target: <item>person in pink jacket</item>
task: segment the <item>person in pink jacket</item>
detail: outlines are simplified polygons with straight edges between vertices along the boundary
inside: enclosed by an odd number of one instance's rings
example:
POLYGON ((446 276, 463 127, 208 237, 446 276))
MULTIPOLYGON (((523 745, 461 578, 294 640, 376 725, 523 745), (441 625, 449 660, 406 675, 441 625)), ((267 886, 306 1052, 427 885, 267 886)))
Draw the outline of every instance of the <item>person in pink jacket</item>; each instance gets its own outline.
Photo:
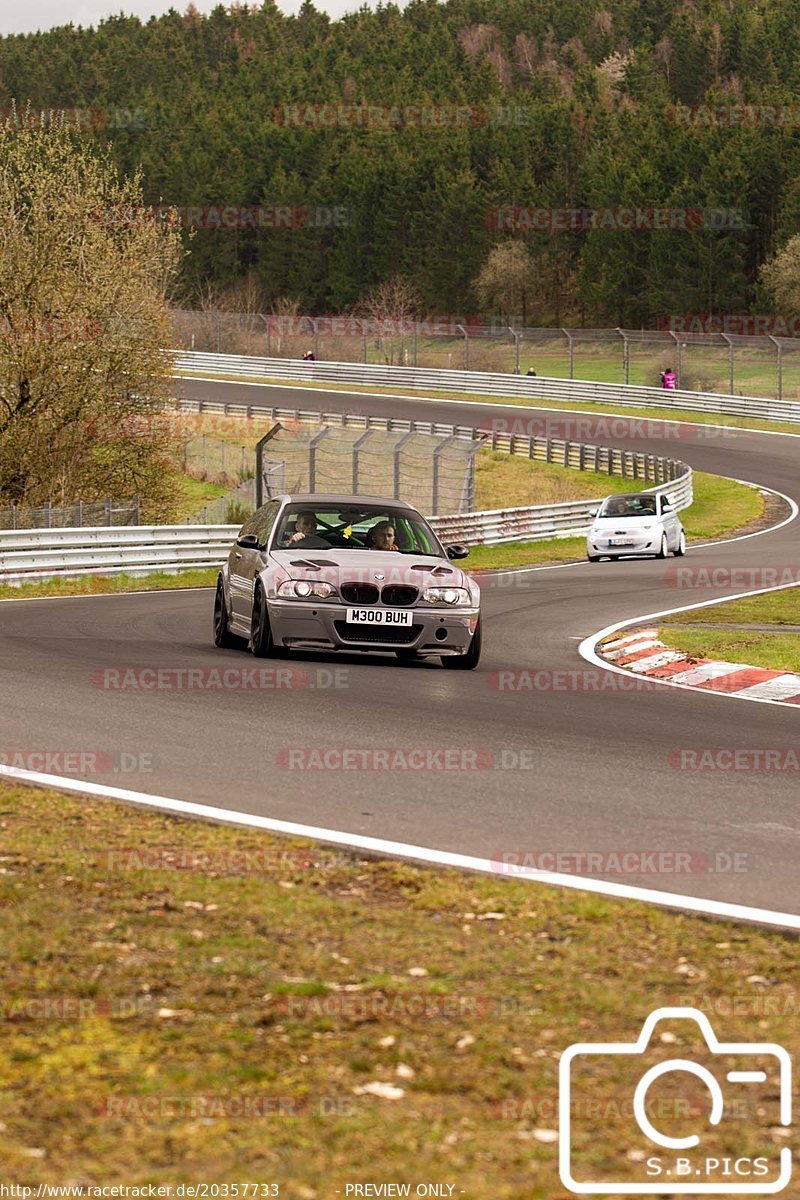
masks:
POLYGON ((666 368, 661 375, 661 381, 663 389, 672 390, 676 390, 676 377, 671 368, 666 368))

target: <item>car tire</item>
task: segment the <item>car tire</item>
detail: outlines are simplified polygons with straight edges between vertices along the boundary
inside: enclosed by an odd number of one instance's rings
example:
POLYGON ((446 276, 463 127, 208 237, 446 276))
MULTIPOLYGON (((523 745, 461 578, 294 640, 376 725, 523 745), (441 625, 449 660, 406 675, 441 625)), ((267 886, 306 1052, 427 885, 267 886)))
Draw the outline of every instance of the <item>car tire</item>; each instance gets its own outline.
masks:
POLYGON ((272 635, 266 600, 261 584, 256 584, 251 621, 251 634, 249 648, 254 657, 277 657, 278 653, 272 635))
POLYGON ((601 557, 596 555, 587 554, 587 558, 588 562, 593 563, 599 562, 601 557))
POLYGON ((213 639, 216 647, 225 649, 241 647, 243 641, 229 631, 229 614, 222 576, 219 576, 215 594, 213 620, 213 639))
POLYGON ((668 542, 666 534, 662 534, 661 542, 659 551, 656 557, 660 559, 665 559, 668 554, 668 542))
POLYGON ((453 670, 471 670, 477 667, 481 657, 482 639, 482 631, 481 620, 479 616, 477 625, 468 649, 465 654, 453 656, 442 656, 441 660, 443 668, 453 670))
POLYGON ((681 557, 685 555, 686 551, 686 541, 685 532, 681 530, 678 541, 678 543, 674 551, 674 555, 677 557, 681 557))

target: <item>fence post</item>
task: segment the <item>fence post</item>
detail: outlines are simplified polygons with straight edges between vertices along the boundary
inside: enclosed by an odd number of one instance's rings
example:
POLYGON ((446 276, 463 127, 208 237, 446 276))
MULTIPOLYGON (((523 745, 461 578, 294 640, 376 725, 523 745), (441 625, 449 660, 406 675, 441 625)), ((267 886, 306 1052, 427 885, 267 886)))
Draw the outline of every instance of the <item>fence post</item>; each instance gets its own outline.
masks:
POLYGON ((393 468, 394 488, 393 495, 395 499, 400 499, 401 475, 401 453, 404 446, 415 434, 413 429, 401 437, 395 445, 393 451, 393 468))
POLYGON ((221 316, 218 312, 216 315, 216 344, 217 354, 221 353, 221 316))
POLYGON ((469 340, 466 328, 462 324, 457 324, 455 328, 463 334, 464 340, 464 370, 469 370, 469 340))
POLYGON ((363 363, 367 364, 368 359, 367 340, 366 322, 363 320, 360 321, 362 337, 362 351, 363 363))
POLYGON ((624 376, 624 382, 627 386, 629 383, 629 347, 627 335, 621 328, 617 328, 616 332, 623 338, 623 354, 624 376))
POLYGON ((678 389, 682 388, 682 363, 681 342, 677 335, 674 331, 669 331, 674 341, 676 349, 676 365, 677 369, 676 373, 678 389))
POLYGON ((309 492, 316 492, 316 458, 317 448, 324 438, 332 432, 332 427, 325 427, 312 437, 309 443, 309 492))
POLYGON ((17 530, 17 505, 12 503, 12 530, 17 530))
POLYGON ((569 379, 574 380, 574 347, 572 335, 568 329, 562 327, 562 331, 568 339, 569 367, 569 379))
POLYGON ((434 450, 433 457, 432 488, 432 515, 438 514, 439 500, 439 479, 440 459, 443 451, 448 444, 456 439, 452 435, 442 439, 438 447, 434 450))
POLYGON ((105 503, 105 512, 106 520, 105 522, 107 526, 111 526, 112 522, 112 502, 110 497, 107 497, 105 503))
POLYGON ((374 435, 375 430, 369 428, 354 443, 352 449, 352 493, 357 496, 359 489, 359 452, 366 441, 374 435))
POLYGON ((511 334, 514 339, 515 362, 514 369, 514 373, 519 376, 520 373, 520 359, 519 346, 520 336, 512 327, 508 327, 511 334))
POLYGON ((49 501, 46 501, 43 506, 45 521, 44 527, 49 529, 51 526, 51 506, 49 501))
POLYGON ((141 501, 140 496, 138 493, 135 498, 135 519, 134 523, 138 526, 141 522, 141 501))
POLYGON ((772 335, 768 335, 770 339, 774 344, 777 350, 778 386, 778 393, 777 398, 780 403, 783 398, 783 367, 782 344, 772 335))
POLYGON ((81 528, 83 523, 83 502, 79 499, 76 504, 76 512, 75 517, 76 523, 76 527, 81 528))
POLYGON ((271 316, 268 316, 265 320, 266 325, 267 345, 267 357, 272 358, 271 347, 271 316))
POLYGON ((312 318, 313 328, 313 333, 314 343, 313 341, 315 359, 319 360, 319 337, 318 318, 312 318))
POLYGON ((417 355, 418 333, 419 322, 415 320, 414 322, 413 339, 413 364, 414 368, 417 368, 417 355))
POLYGON ((723 333, 721 335, 728 345, 729 351, 729 392, 732 396, 734 393, 734 345, 730 337, 727 334, 723 333))

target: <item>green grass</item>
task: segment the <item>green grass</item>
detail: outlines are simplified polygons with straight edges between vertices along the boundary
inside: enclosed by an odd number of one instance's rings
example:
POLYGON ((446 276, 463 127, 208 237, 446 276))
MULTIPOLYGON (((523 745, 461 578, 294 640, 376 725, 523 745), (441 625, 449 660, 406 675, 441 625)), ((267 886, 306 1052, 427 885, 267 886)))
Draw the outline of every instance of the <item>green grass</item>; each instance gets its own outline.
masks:
POLYGON ((638 486, 637 481, 590 471, 581 471, 488 449, 478 453, 476 457, 476 509, 481 510, 559 503, 582 499, 602 498, 608 494, 633 490, 638 486))
POLYGON ((659 635, 666 644, 692 656, 730 661, 768 669, 800 672, 800 635, 780 631, 782 625, 800 625, 800 592, 795 586, 775 592, 714 605, 671 615, 668 624, 661 627, 659 635), (740 630, 703 628, 704 624, 751 624, 755 626, 774 625, 775 632, 758 629, 740 630))
POLYGON ((680 624, 695 625, 699 622, 771 624, 800 624, 800 590, 796 587, 789 587, 784 589, 757 596, 722 602, 699 610, 691 610, 669 616, 672 626, 680 624))
MULTIPOLYGON (((709 1013, 718 1035, 732 1041, 770 1040, 797 1049, 797 939, 781 933, 489 876, 360 857, 246 830, 178 819, 117 804, 0 784, 0 906, 14 917, 0 924, 0 1080, 0 1155, 5 1179, 27 1184, 85 1182, 106 1184, 276 1182, 285 1200, 322 1200, 355 1181, 424 1181, 448 1181, 473 1200, 550 1200, 564 1194, 557 1175, 557 1145, 537 1140, 536 1131, 556 1129, 558 1054, 576 1040, 632 1041, 655 1006, 692 1003, 709 1013), (207 866, 135 869, 132 851, 188 866, 205 855, 207 866), (283 1115, 237 1115, 233 1106, 249 1099, 283 1106, 283 1115), (403 1089, 394 1100, 360 1090, 378 1082, 403 1089), (503 1117, 503 1101, 522 1107, 503 1117)), ((632 1172, 626 1122, 609 1119, 592 1151, 604 1168, 632 1172)), ((738 1122, 723 1122, 703 1146, 711 1153, 747 1154, 749 1147, 732 1141, 738 1122)), ((765 1113, 753 1130, 776 1147, 774 1099, 756 1088, 765 1113)), ((633 1080, 624 1092, 616 1081, 603 1101, 629 1105, 633 1080)), ((674 1055, 676 1047, 656 1047, 655 1058, 674 1055)))
POLYGON ((172 574, 161 572, 139 577, 127 574, 108 576, 86 576, 69 579, 52 579, 18 586, 0 585, 0 599, 21 599, 43 597, 123 593, 144 590, 161 590, 179 587, 213 587, 217 581, 218 569, 208 569, 190 570, 172 574))
POLYGON ((196 514, 213 501, 226 494, 229 488, 223 485, 193 478, 187 475, 181 475, 179 479, 181 492, 175 523, 179 523, 186 518, 196 514))
POLYGON ((694 628, 684 625, 676 626, 669 624, 661 627, 659 636, 669 647, 685 652, 692 657, 740 663, 752 666, 790 672, 800 672, 800 638, 795 634, 785 634, 756 631, 735 631, 694 628))

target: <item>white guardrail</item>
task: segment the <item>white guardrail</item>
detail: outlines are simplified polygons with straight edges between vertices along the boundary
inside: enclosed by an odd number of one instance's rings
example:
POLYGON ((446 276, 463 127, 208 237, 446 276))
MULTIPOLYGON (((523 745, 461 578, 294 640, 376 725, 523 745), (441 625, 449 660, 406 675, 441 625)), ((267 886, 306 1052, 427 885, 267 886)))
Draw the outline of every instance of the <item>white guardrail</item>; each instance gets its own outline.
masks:
MULTIPOLYGON (((162 526, 96 527, 0 531, 0 583, 16 585, 45 579, 92 575, 168 573, 221 566, 239 527, 235 525, 202 526, 162 526)), ((429 522, 445 543, 461 542, 471 546, 574 536, 586 532, 600 498, 551 505, 521 507, 432 517, 429 522)), ((507 435, 494 435, 493 444, 514 454, 554 462, 580 469, 602 469, 612 475, 631 478, 633 485, 660 480, 647 491, 669 494, 678 511, 692 504, 692 471, 685 463, 611 448, 542 439, 525 439, 507 435)), ((392 428, 418 426, 421 422, 393 422, 392 428)), ((480 436, 478 432, 458 427, 460 436, 480 436)), ((236 406, 228 405, 231 414, 236 406)))
POLYGON ((318 383, 329 382, 419 390, 429 390, 553 400, 563 402, 597 403, 648 408, 654 407, 716 413, 800 423, 800 404, 759 397, 740 396, 587 381, 520 376, 514 374, 417 368, 377 364, 325 362, 174 351, 172 368, 176 373, 200 376, 266 378, 318 383))

